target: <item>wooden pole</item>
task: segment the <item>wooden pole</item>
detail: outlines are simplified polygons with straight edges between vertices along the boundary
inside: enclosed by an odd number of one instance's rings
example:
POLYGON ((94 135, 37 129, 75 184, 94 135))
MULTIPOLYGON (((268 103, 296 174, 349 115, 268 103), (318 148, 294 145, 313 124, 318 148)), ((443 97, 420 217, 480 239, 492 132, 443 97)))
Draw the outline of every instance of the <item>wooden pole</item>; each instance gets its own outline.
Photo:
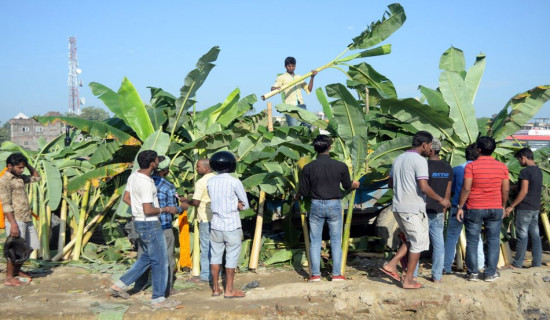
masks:
POLYGON ((272 104, 273 103, 269 102, 267 104, 267 108, 268 126, 268 131, 271 132, 273 131, 273 126, 272 109, 272 104))
POLYGON ((200 237, 199 230, 198 213, 196 207, 190 207, 194 212, 193 224, 194 228, 193 239, 192 265, 192 276, 196 277, 200 276, 201 269, 200 262, 200 237))
POLYGON ((66 237, 66 225, 68 206, 67 200, 68 194, 67 185, 68 187, 68 177, 65 175, 63 175, 63 197, 61 206, 60 217, 59 234, 58 243, 58 247, 57 251, 61 253, 65 245, 66 237))
POLYGON ((546 237, 547 240, 550 244, 550 224, 548 216, 549 215, 545 212, 547 211, 542 211, 540 215, 541 221, 542 222, 546 237))

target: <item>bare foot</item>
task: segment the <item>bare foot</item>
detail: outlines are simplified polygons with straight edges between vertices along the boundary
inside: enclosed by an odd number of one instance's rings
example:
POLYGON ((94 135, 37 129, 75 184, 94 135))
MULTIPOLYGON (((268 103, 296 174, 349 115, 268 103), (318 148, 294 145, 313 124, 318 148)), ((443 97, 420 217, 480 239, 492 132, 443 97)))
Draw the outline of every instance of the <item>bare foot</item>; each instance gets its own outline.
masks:
POLYGON ((247 295, 243 292, 238 290, 234 290, 231 292, 226 292, 224 296, 224 298, 243 298, 247 295))
POLYGON ((4 285, 6 286, 17 287, 27 285, 27 283, 21 281, 15 278, 12 278, 8 279, 6 278, 5 282, 4 280, 4 285))
POLYGON ((212 296, 220 296, 223 292, 223 290, 219 289, 216 291, 212 291, 212 296))

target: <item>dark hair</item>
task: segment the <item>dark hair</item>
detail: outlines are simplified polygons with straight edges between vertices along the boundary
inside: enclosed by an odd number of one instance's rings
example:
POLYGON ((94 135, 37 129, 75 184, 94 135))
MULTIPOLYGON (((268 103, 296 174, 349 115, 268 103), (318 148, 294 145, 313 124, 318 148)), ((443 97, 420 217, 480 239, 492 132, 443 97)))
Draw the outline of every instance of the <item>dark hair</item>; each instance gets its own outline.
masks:
POLYGON ((534 160, 534 156, 532 150, 529 148, 526 147, 521 149, 515 153, 515 158, 519 159, 524 156, 529 160, 534 160))
POLYGON ((496 148, 496 143, 494 139, 490 137, 486 136, 482 136, 477 139, 476 144, 478 150, 479 148, 479 151, 480 155, 489 156, 491 155, 496 148))
POLYGON ((156 151, 152 150, 146 150, 139 153, 137 159, 140 169, 148 169, 151 163, 156 161, 156 159, 158 156, 156 151))
POLYGON ((290 57, 290 56, 286 58, 284 62, 285 64, 285 66, 290 65, 296 65, 296 59, 294 57, 290 57))
POLYGON ((426 131, 418 131, 413 137, 412 142, 412 146, 415 147, 419 147, 424 143, 430 143, 433 141, 433 137, 432 134, 426 131))
POLYGON ((325 135, 318 135, 314 140, 312 145, 317 153, 321 153, 325 152, 329 149, 331 145, 331 138, 325 135))
POLYGON ((466 147, 465 152, 465 154, 466 160, 471 161, 475 160, 478 158, 479 154, 478 154, 476 142, 466 147))
POLYGON ((6 165, 9 165, 16 166, 22 163, 26 166, 28 165, 28 159, 21 153, 12 153, 6 160, 6 165))

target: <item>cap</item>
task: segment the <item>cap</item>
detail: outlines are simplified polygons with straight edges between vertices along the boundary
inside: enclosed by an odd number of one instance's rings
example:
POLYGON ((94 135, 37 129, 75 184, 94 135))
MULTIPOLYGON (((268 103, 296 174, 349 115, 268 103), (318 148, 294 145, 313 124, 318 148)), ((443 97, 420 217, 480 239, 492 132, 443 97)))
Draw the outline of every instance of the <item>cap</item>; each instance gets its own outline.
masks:
POLYGON ((168 168, 170 164, 171 160, 168 156, 159 156, 159 161, 158 170, 164 170, 168 168))
POLYGON ((440 140, 439 140, 435 138, 434 138, 432 142, 432 149, 435 151, 440 151, 441 149, 441 144, 440 140))

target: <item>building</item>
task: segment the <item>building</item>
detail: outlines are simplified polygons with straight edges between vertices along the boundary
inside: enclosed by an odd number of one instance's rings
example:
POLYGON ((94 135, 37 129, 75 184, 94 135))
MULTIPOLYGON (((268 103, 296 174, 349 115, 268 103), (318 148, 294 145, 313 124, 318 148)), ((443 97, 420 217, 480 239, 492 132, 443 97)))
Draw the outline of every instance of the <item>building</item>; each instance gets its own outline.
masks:
POLYGON ((550 118, 534 118, 521 129, 514 134, 506 138, 506 140, 512 142, 519 147, 521 142, 521 146, 529 146, 532 150, 536 150, 541 148, 550 147, 550 118))
MULTIPOLYGON (((39 150, 39 146, 38 142, 41 137, 48 142, 56 138, 65 131, 65 126, 60 121, 53 124, 43 125, 33 119, 28 117, 22 113, 18 113, 14 118, 9 121, 11 128, 11 142, 12 142, 26 149, 33 150, 39 150)), ((48 112, 45 116, 61 116, 60 112, 48 112)))

